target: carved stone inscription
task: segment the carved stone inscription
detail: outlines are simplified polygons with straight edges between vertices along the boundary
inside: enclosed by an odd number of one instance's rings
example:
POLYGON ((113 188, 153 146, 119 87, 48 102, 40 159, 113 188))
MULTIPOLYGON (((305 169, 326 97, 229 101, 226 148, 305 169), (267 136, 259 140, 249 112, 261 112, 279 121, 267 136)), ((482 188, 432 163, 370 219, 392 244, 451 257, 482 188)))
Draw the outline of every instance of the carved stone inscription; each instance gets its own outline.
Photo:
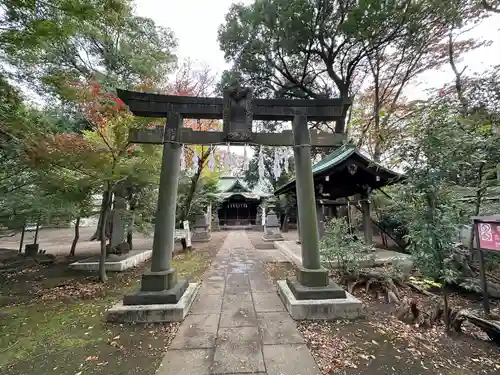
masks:
POLYGON ((253 94, 250 88, 234 87, 224 91, 223 124, 223 130, 227 136, 225 140, 235 142, 243 142, 250 141, 251 137, 253 114, 252 110, 253 106, 253 94))

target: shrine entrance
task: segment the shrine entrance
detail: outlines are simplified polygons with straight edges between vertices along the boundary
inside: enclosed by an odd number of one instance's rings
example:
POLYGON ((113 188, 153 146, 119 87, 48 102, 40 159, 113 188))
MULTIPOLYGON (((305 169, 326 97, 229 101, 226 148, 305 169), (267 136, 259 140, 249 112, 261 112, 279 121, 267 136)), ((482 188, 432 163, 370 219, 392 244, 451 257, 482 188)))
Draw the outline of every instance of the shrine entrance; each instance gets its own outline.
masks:
POLYGON ((164 95, 117 90, 118 96, 127 104, 133 115, 168 119, 164 127, 130 130, 129 139, 131 143, 163 144, 163 153, 152 254, 151 270, 143 274, 140 291, 123 296, 123 306, 134 305, 177 304, 185 293, 197 293, 196 285, 191 285, 185 280, 178 280, 176 270, 172 267, 178 183, 180 173, 181 155, 183 144, 223 145, 230 144, 293 147, 297 182, 297 200, 302 241, 302 266, 298 268, 296 280, 287 280, 288 286, 296 299, 309 300, 324 298, 346 298, 345 292, 330 280, 326 269, 321 267, 311 155, 311 147, 338 147, 345 141, 345 134, 309 130, 307 121, 334 121, 344 119, 351 102, 340 99, 297 100, 293 99, 254 99, 250 88, 233 87, 224 91, 224 98, 206 98, 164 95), (183 118, 206 119, 223 119, 223 131, 195 131, 183 127, 183 118), (253 120, 292 121, 292 130, 279 133, 252 132, 253 120))
POLYGON ((222 200, 217 213, 220 225, 227 227, 224 229, 230 229, 233 227, 247 226, 256 224, 258 208, 266 198, 270 197, 271 194, 255 191, 247 187, 245 183, 237 177, 228 177, 220 177, 218 189, 219 189, 218 197, 222 200))
POLYGON ((220 225, 233 226, 249 225, 254 224, 256 219, 258 202, 248 200, 243 196, 239 194, 235 194, 230 198, 222 203, 218 211, 220 223, 220 225))

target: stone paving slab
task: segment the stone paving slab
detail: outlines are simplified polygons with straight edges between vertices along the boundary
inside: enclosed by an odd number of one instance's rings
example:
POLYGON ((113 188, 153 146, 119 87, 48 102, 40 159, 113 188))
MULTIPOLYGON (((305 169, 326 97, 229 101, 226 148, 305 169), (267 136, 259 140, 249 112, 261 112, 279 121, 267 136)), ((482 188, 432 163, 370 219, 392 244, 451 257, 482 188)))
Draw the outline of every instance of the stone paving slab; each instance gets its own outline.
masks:
POLYGON ((267 370, 267 375, 319 375, 320 373, 318 367, 307 346, 303 344, 295 345, 287 344, 289 345, 264 345, 263 352, 267 370))
POLYGON ((191 309, 191 314, 211 314, 215 313, 216 314, 220 313, 222 306, 222 294, 204 294, 200 291, 191 309))
POLYGON ((286 311, 283 304, 281 300, 276 292, 272 293, 254 293, 253 298, 256 312, 269 312, 286 311))
POLYGON ((239 231, 229 233, 210 270, 204 275, 202 284, 198 297, 193 305, 191 312, 182 323, 156 375, 216 375, 256 374, 267 375, 320 375, 317 367, 295 323, 287 312, 277 293, 277 286, 267 278, 263 262, 268 259, 253 248, 245 232, 239 231))
POLYGON ((173 350, 169 349, 164 357, 160 366, 155 375, 171 375, 175 374, 190 375, 210 375, 212 365, 214 349, 201 349, 179 350, 173 350))
POLYGON ((171 349, 189 349, 212 348, 214 347, 218 329, 219 318, 219 314, 209 314, 205 315, 189 315, 181 325, 177 334, 170 346, 171 349))
POLYGON ((229 328, 219 329, 218 337, 216 342, 217 346, 215 350, 213 373, 217 374, 251 372, 265 372, 265 368, 262 353, 262 345, 259 339, 259 332, 257 327, 238 327, 236 328, 229 328))
POLYGON ((200 294, 206 295, 210 295, 214 294, 222 296, 224 292, 225 286, 225 279, 224 279, 220 281, 203 281, 203 282, 200 289, 200 294))
POLYGON ((267 312, 267 313, 258 313, 258 323, 262 341, 264 345, 289 344, 297 344, 304 343, 304 339, 298 330, 296 325, 287 312, 267 312))
POLYGON ((251 279, 250 282, 251 293, 261 293, 276 292, 276 287, 271 281, 265 280, 251 279))
POLYGON ((244 294, 225 295, 223 301, 220 322, 220 327, 230 327, 253 326, 257 326, 256 313, 252 299, 251 293, 242 293, 244 294))

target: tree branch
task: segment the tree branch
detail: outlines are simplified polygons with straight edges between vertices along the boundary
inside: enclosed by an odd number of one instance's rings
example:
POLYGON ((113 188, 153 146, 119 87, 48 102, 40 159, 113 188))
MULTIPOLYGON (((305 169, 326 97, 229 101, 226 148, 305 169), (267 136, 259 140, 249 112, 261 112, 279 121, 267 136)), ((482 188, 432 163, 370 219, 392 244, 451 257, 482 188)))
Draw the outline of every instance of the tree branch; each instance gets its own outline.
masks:
POLYGON ((495 8, 486 1, 487 0, 482 0, 481 3, 481 4, 485 10, 496 13, 500 14, 500 9, 496 8, 495 8))
POLYGON ((461 106, 461 113, 466 114, 468 106, 468 103, 464 95, 463 91, 462 80, 461 78, 466 68, 465 66, 460 73, 456 65, 454 57, 454 47, 453 42, 454 44, 452 32, 451 30, 449 34, 448 45, 448 52, 449 62, 455 76, 455 87, 461 106))

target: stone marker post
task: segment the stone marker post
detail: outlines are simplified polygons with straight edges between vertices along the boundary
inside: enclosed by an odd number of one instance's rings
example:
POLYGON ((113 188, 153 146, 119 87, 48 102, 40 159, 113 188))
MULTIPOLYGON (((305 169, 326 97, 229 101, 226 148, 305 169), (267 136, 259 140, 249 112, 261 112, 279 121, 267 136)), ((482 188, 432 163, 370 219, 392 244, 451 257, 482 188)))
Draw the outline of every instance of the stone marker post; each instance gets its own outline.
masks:
POLYGON ((185 232, 185 236, 186 246, 187 248, 191 248, 192 247, 191 234, 190 228, 189 221, 185 220, 184 222, 183 220, 183 228, 185 232))
POLYGON ((170 304, 177 303, 188 286, 188 280, 177 280, 177 272, 172 266, 172 257, 174 246, 175 225, 176 219, 177 191, 180 169, 181 144, 167 142, 171 141, 176 142, 182 122, 182 117, 177 113, 168 113, 165 130, 162 161, 155 227, 152 254, 151 269, 143 274, 140 290, 135 293, 124 295, 123 305, 170 304))
POLYGON ((265 241, 280 241, 284 240, 284 239, 280 231, 280 225, 279 221, 275 212, 271 209, 268 213, 266 219, 264 230, 264 234, 262 238, 265 241))
POLYGON ((126 230, 127 226, 126 224, 127 206, 126 200, 124 197, 118 196, 115 193, 114 206, 111 214, 112 218, 112 227, 110 243, 112 249, 125 241, 126 230))
POLYGON ((295 146, 294 147, 296 182, 297 196, 297 202, 300 220, 299 219, 302 260, 302 265, 297 270, 297 280, 287 279, 287 283, 297 299, 318 299, 345 298, 345 291, 337 285, 330 281, 327 270, 322 267, 320 260, 317 218, 314 184, 311 157, 311 140, 307 124, 307 117, 303 115, 295 115, 292 124, 292 128, 295 146))
POLYGON ((220 231, 220 220, 217 212, 214 212, 212 216, 211 225, 211 231, 213 232, 220 231))
POLYGON ((209 231, 209 221, 206 214, 196 215, 195 222, 193 225, 193 229, 192 242, 209 242, 211 239, 211 235, 209 231))

